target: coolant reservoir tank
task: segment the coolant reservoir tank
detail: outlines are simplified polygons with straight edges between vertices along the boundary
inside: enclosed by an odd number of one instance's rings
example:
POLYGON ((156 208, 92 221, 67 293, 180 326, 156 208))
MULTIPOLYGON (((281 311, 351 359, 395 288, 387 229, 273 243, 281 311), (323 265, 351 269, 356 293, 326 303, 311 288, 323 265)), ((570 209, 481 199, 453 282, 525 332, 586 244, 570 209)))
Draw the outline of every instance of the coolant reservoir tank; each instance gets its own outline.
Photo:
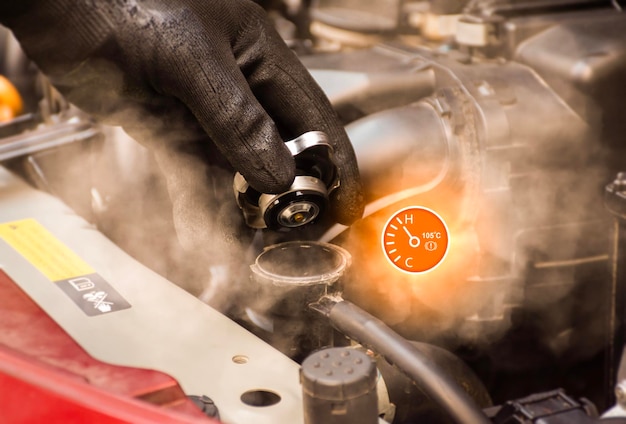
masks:
POLYGON ((314 350, 334 344, 332 329, 326 320, 320 321, 319 314, 312 312, 308 305, 317 301, 323 295, 341 292, 341 278, 351 263, 351 256, 346 250, 333 244, 308 241, 291 241, 269 246, 257 257, 255 263, 251 267, 251 278, 254 288, 254 299, 246 310, 247 317, 262 330, 272 344, 284 353, 295 359, 302 359, 314 350))

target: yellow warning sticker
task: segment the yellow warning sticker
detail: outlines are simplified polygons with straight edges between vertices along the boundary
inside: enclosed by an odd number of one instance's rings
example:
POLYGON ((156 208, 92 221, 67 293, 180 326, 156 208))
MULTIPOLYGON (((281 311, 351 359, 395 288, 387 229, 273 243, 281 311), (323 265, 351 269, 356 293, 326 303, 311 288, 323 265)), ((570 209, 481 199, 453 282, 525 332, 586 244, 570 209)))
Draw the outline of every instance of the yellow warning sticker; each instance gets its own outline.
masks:
POLYGON ((42 225, 34 219, 26 219, 7 223, 0 223, 0 237, 48 279, 53 282, 88 316, 96 316, 131 308, 130 303, 110 284, 82 259, 59 240, 42 225))
POLYGON ((94 273, 96 272, 83 260, 54 236, 42 225, 34 219, 26 219, 12 222, 0 224, 0 237, 27 260, 50 280, 54 282, 94 273))

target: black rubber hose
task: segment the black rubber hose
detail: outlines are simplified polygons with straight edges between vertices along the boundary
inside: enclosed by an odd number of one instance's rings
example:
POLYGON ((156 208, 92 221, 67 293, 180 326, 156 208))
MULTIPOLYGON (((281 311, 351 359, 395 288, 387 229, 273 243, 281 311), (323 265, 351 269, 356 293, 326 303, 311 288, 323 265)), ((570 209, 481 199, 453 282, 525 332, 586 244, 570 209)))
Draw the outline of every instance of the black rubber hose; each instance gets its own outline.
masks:
POLYGON ((410 378, 437 404, 445 411, 459 424, 489 424, 490 421, 467 393, 429 358, 421 353, 417 347, 395 332, 380 320, 353 304, 340 298, 327 296, 310 307, 328 317, 334 327, 345 335, 380 354, 388 361, 396 366, 410 378))

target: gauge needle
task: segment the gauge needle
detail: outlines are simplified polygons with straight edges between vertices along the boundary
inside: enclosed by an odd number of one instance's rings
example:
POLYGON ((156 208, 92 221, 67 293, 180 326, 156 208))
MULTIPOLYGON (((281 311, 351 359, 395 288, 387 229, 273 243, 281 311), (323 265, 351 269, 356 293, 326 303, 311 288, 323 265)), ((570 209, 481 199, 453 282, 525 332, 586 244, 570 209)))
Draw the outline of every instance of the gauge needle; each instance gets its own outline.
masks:
POLYGON ((417 247, 420 245, 420 239, 416 236, 412 235, 409 231, 406 226, 404 226, 402 227, 409 237, 409 243, 410 247, 416 248, 417 247))

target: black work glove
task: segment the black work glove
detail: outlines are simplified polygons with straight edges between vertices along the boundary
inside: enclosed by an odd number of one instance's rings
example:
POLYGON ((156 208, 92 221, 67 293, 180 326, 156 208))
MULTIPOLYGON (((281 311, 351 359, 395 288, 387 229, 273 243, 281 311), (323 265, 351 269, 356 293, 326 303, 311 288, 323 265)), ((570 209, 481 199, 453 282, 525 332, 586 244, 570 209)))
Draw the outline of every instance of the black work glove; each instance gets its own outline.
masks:
POLYGON ((331 211, 337 221, 348 225, 362 214, 362 196, 354 152, 326 97, 295 56, 284 44, 266 19, 265 12, 249 0, 21 0, 0 5, 0 21, 12 29, 26 53, 70 102, 107 124, 120 125, 135 139, 152 149, 167 179, 178 236, 187 248, 217 251, 240 240, 241 214, 236 208, 231 186, 234 170, 240 171, 252 187, 261 192, 276 193, 288 189, 294 177, 294 162, 283 142, 309 130, 320 130, 329 134, 339 168, 341 186, 332 193, 331 211))

